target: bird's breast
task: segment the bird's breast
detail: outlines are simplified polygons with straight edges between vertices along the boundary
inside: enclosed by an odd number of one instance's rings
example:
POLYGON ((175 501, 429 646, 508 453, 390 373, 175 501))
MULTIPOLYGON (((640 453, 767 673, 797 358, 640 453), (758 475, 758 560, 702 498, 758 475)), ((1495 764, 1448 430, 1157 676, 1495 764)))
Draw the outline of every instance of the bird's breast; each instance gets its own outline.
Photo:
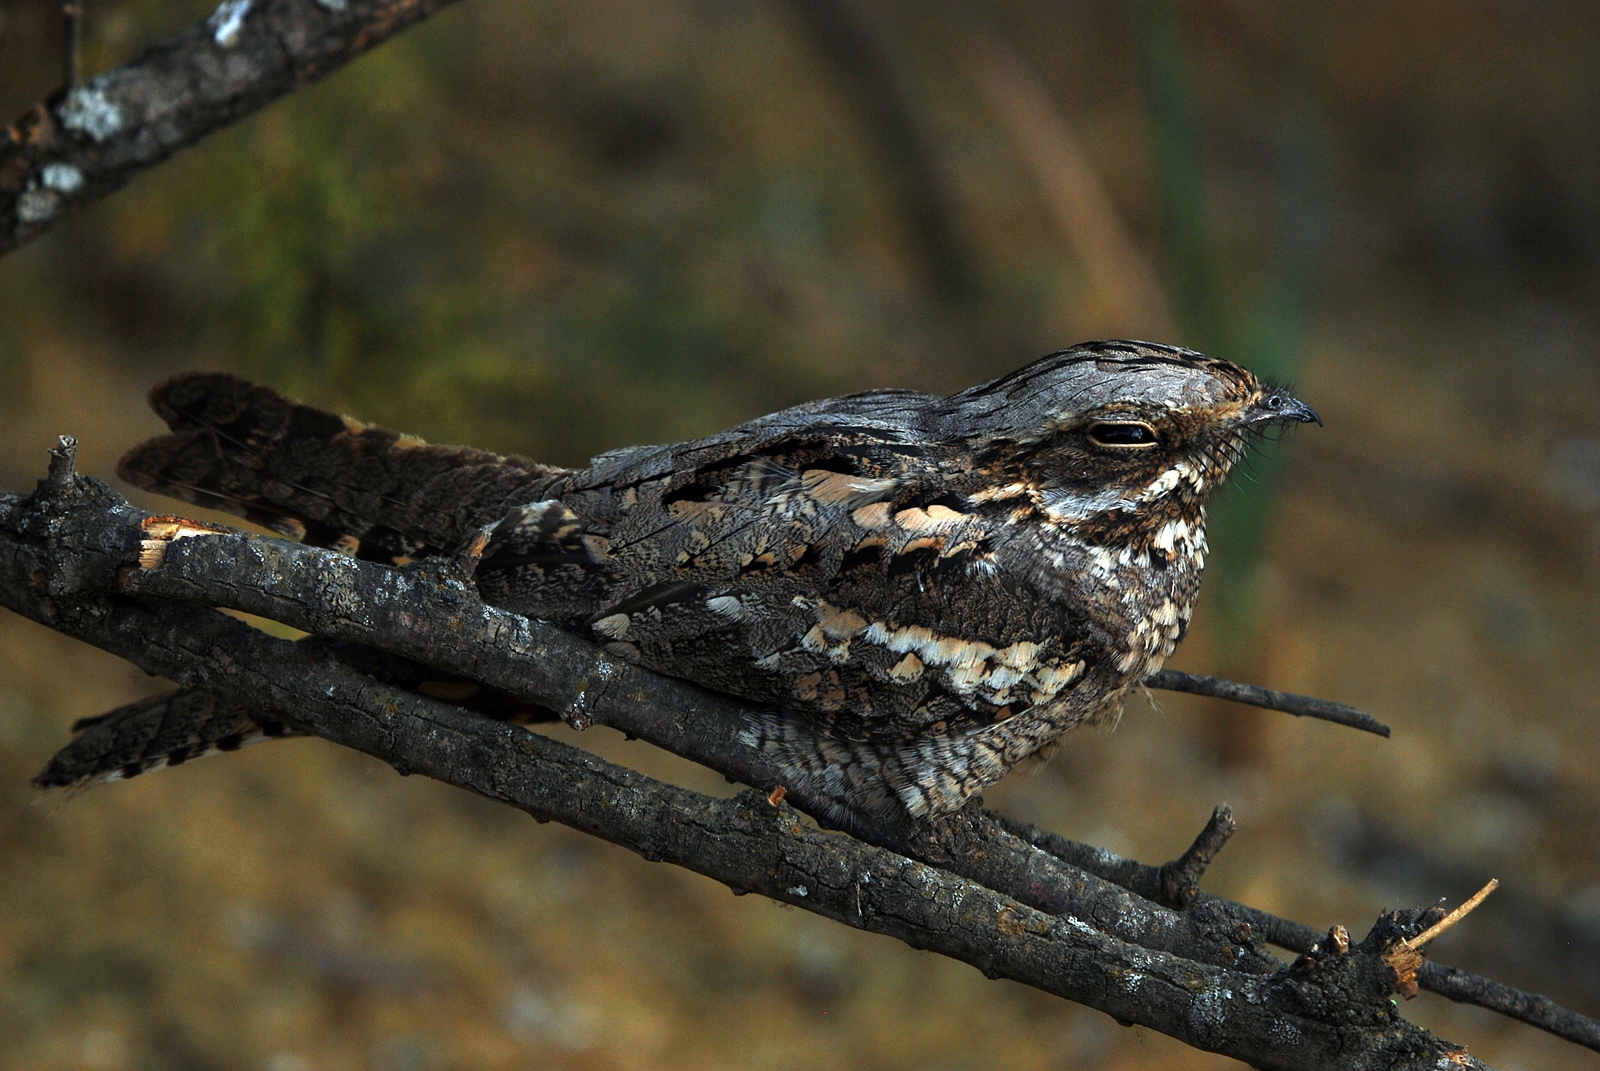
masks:
POLYGON ((1116 539, 1104 541, 1071 529, 1057 529, 1045 547, 1043 557, 1050 569, 1049 583, 1061 592, 1063 600, 1075 607, 1100 647, 1104 661, 1129 682, 1155 671, 1174 652, 1190 621, 1207 552, 1204 515, 1168 517, 1160 523, 1122 533, 1116 539))

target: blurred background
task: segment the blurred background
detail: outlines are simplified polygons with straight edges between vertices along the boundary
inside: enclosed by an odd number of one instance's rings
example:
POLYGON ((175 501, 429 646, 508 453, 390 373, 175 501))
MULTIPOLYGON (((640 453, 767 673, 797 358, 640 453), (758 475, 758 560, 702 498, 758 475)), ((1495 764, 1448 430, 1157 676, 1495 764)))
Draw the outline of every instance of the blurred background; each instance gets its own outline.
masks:
MULTIPOLYGON (((1364 930, 1382 906, 1461 901, 1491 874, 1504 886, 1434 954, 1600 1015, 1600 634, 1600 9, 1562 0, 1377 0, 1281 5, 1230 0, 1044 3, 967 0, 466 0, 335 75, 204 142, 0 263, 0 476, 8 489, 30 488, 57 433, 78 435, 82 469, 110 479, 117 454, 159 428, 141 400, 151 383, 181 368, 233 368, 311 401, 423 435, 573 464, 610 447, 699 435, 810 398, 884 385, 953 391, 1080 339, 1125 335, 1193 345, 1290 381, 1327 421, 1266 449, 1215 512, 1203 614, 1174 664, 1358 704, 1394 725, 1393 739, 1168 694, 1134 701, 1115 734, 1083 732, 988 795, 999 809, 1154 864, 1180 853, 1218 801, 1233 804, 1242 828, 1205 881, 1210 889, 1312 924, 1364 930)), ((38 800, 27 785, 73 722, 163 687, 116 661, 7 614, 0 627, 0 1069, 379 1071, 484 1068, 1204 1069, 1237 1066, 1079 1007, 720 886, 311 740, 277 743, 59 800, 38 800)), ((1404 1011, 1504 1070, 1600 1068, 1600 1056, 1426 993, 1404 1011)), ((0 114, 16 116, 60 81, 58 3, 0 2, 0 114)), ((88 0, 85 69, 102 71, 209 12, 190 0, 88 0)), ((730 791, 706 772, 594 729, 579 744, 704 791, 730 791)))

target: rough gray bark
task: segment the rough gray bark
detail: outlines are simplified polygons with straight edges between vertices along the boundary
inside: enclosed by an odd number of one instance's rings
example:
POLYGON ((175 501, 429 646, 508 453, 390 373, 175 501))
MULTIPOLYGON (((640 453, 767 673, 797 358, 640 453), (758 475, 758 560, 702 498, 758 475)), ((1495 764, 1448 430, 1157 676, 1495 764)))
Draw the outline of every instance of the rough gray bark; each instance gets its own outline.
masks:
POLYGON ((1171 911, 1075 869, 980 811, 901 852, 812 828, 754 794, 724 802, 656 783, 535 734, 385 684, 332 656, 322 640, 297 644, 275 639, 196 601, 239 606, 347 639, 360 637, 515 692, 532 692, 572 720, 604 718, 697 746, 714 767, 764 786, 754 760, 730 761, 722 716, 738 712, 732 702, 612 662, 583 642, 485 606, 441 564, 393 570, 274 540, 235 535, 148 541, 142 515, 98 482, 73 476, 65 450, 34 497, 0 499, 0 602, 182 684, 273 713, 309 732, 611 840, 650 858, 676 862, 724 882, 967 961, 990 974, 1019 980, 1259 1067, 1332 1068, 1484 1066, 1398 1016, 1390 997, 1396 980, 1383 952, 1418 927, 1415 915, 1386 916, 1360 946, 1333 939, 1287 968, 1264 960, 1231 904, 1201 897, 1216 910, 1171 911), (946 856, 948 867, 908 858, 906 851, 946 856))
MULTIPOLYGON (((1600 1051, 1600 1022, 1571 1010, 1542 995, 1525 991, 1442 963, 1430 961, 1423 964, 1416 977, 1420 987, 1459 1003, 1473 1004, 1523 1022, 1590 1049, 1600 1051)), ((1161 899, 1165 887, 1164 867, 1151 866, 998 816, 997 822, 1032 845, 1149 899, 1161 899)), ((1310 926, 1198 891, 1193 904, 1220 903, 1239 913, 1257 936, 1265 942, 1295 953, 1308 954, 1326 935, 1310 926)))
POLYGON ((225 0, 212 16, 123 65, 66 89, 31 109, 0 136, 0 256, 46 231, 68 212, 112 192, 142 170, 299 87, 321 78, 454 0, 225 0))

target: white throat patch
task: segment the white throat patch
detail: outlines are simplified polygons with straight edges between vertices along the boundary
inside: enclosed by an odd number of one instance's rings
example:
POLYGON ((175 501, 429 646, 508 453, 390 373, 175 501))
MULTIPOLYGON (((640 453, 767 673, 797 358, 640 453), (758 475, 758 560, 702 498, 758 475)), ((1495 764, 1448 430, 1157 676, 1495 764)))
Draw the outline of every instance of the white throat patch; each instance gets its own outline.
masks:
POLYGON ((1132 512, 1144 505, 1178 491, 1186 485, 1194 495, 1204 491, 1206 482, 1204 473, 1187 459, 1181 459, 1144 487, 1128 494, 1118 489, 1106 489, 1087 495, 1060 488, 1043 491, 1041 505, 1053 522, 1060 524, 1075 524, 1095 516, 1117 510, 1132 512))

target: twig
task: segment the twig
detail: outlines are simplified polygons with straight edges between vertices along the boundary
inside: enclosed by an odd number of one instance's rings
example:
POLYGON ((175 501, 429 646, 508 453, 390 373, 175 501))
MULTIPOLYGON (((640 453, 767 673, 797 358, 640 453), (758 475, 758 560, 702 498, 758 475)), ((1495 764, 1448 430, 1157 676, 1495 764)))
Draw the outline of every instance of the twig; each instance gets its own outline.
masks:
POLYGON ((82 0, 65 0, 63 10, 68 20, 67 91, 35 106, 0 135, 0 255, 48 231, 67 211, 99 199, 145 169, 300 86, 317 80, 454 0, 345 0, 310 3, 297 0, 254 0, 249 5, 229 7, 230 18, 219 25, 210 17, 157 45, 130 62, 78 83, 76 69, 82 0))
POLYGON ((1444 915, 1420 933, 1412 937, 1395 940, 1382 951, 1381 958, 1394 974, 1394 988, 1408 1000, 1413 999, 1420 990, 1418 974, 1425 962, 1421 947, 1455 925, 1482 902, 1499 884, 1497 879, 1491 879, 1482 889, 1453 911, 1444 915))
MULTIPOLYGON (((1564 1007, 1546 997, 1457 968, 1429 960, 1418 969, 1416 979, 1420 987, 1456 1002, 1475 1005, 1541 1029, 1572 1043, 1600 1052, 1600 1021, 1564 1007)), ((1161 869, 997 815, 995 819, 1013 834, 1071 864, 1150 899, 1161 897, 1161 869)), ((1218 903, 1243 918, 1257 936, 1268 943, 1298 954, 1310 953, 1325 935, 1313 927, 1200 891, 1190 909, 1218 903)))
MULTIPOLYGON (((1470 948, 1480 963, 1478 977, 1431 962, 1418 973, 1421 987, 1465 1002, 1479 1003, 1544 1027, 1578 1042, 1600 1050, 1600 1025, 1586 1018, 1579 1023, 1567 1018, 1573 1014, 1538 995, 1495 987, 1480 976, 1486 970, 1536 966, 1543 977, 1559 978, 1574 1002, 1600 995, 1600 977, 1593 968, 1600 959, 1600 934, 1590 933, 1558 903, 1548 901, 1527 884, 1497 905, 1495 927, 1480 927, 1480 933, 1454 947, 1470 948)), ((1418 889, 1478 889, 1486 877, 1470 859, 1440 853, 1435 845, 1406 837, 1391 823, 1368 816, 1343 832, 1332 857, 1346 866, 1370 873, 1385 860, 1404 856, 1408 869, 1407 887, 1418 889)))
POLYGON ((1216 807, 1206 825, 1188 849, 1178 859, 1159 868, 1159 880, 1162 902, 1174 907, 1183 908, 1189 906, 1197 896, 1199 880, 1217 854, 1236 830, 1236 822, 1230 807, 1222 803, 1216 807))
POLYGON ((70 489, 75 476, 75 468, 77 448, 77 441, 73 436, 63 435, 58 437, 57 446, 49 450, 50 460, 46 480, 52 491, 58 494, 70 489))
POLYGON ((1482 903, 1499 885, 1498 879, 1490 879, 1481 889, 1466 901, 1421 933, 1402 942, 1407 948, 1418 949, 1435 939, 1443 933, 1457 924, 1482 903))
POLYGON ((1570 1042, 1600 1052, 1600 1022, 1564 1007, 1542 995, 1519 989, 1439 962, 1428 961, 1419 969, 1417 979, 1422 988, 1456 1002, 1475 1005, 1536 1027, 1570 1042))
POLYGON ((1391 734, 1390 727, 1378 721, 1370 714, 1346 705, 1318 698, 1282 692, 1273 689, 1192 673, 1163 669, 1145 679, 1146 687, 1214 697, 1291 714, 1329 721, 1370 732, 1388 738, 1391 734))

